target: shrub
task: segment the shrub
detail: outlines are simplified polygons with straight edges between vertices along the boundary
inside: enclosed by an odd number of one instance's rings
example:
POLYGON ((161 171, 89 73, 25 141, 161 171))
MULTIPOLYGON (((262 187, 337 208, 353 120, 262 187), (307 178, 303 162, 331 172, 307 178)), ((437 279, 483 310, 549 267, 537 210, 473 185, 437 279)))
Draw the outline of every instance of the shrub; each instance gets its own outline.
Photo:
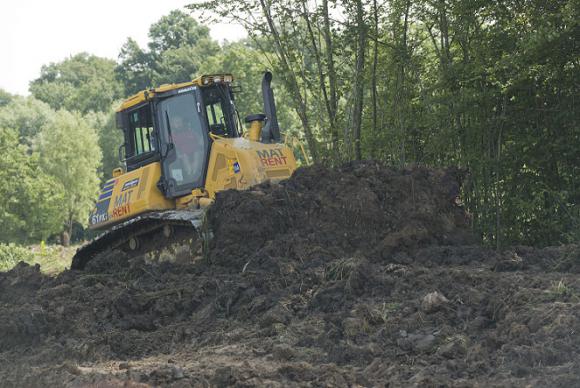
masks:
POLYGON ((21 261, 30 262, 34 260, 34 253, 27 248, 13 244, 0 244, 0 271, 5 271, 9 270, 14 267, 17 263, 21 261))

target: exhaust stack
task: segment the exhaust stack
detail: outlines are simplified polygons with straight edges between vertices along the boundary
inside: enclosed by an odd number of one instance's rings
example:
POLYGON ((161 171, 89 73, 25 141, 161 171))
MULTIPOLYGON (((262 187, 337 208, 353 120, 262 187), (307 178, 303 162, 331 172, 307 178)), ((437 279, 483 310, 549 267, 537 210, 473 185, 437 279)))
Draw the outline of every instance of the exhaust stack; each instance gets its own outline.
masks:
POLYGON ((266 116, 266 120, 264 128, 262 129, 261 140, 264 143, 270 143, 281 142, 281 138, 280 131, 277 119, 275 102, 272 88, 271 87, 272 73, 267 70, 264 74, 262 82, 262 92, 264 104, 264 109, 266 116))

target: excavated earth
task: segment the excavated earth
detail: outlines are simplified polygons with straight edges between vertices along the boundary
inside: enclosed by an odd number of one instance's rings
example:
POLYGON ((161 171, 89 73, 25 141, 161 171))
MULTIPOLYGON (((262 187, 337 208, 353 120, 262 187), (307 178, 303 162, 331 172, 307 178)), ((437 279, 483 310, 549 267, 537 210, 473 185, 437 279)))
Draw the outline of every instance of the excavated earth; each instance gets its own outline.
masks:
POLYGON ((219 195, 206 220, 214 236, 204 257, 188 264, 129 262, 119 253, 97 259, 84 271, 66 271, 53 278, 42 274, 37 267, 22 263, 9 272, 0 273, 0 386, 141 387, 359 386, 482 387, 499 386, 580 387, 580 247, 573 245, 549 248, 514 247, 498 252, 478 246, 470 231, 470 220, 457 199, 464 172, 455 169, 439 170, 416 168, 397 170, 366 161, 331 170, 321 167, 300 168, 290 180, 276 185, 265 184, 247 192, 225 192, 219 195))

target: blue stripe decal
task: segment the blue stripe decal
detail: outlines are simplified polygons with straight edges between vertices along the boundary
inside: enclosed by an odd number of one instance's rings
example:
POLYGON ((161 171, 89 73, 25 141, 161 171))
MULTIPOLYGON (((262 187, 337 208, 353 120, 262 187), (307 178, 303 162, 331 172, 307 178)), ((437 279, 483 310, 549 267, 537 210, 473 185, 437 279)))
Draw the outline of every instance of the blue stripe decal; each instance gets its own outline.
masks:
POLYGON ((100 195, 98 200, 100 201, 101 200, 111 197, 112 193, 112 189, 111 191, 105 192, 100 195))
POLYGON ((113 186, 117 183, 117 180, 115 179, 113 180, 107 181, 104 185, 104 187, 108 187, 113 186))

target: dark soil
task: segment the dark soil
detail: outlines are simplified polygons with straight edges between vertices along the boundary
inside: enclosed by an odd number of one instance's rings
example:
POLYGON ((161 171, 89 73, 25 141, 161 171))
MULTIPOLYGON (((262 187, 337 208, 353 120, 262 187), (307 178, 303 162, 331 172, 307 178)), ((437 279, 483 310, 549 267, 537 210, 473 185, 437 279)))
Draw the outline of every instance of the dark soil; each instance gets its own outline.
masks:
POLYGON ((498 386, 580 387, 580 246, 568 246, 540 249, 516 246, 499 253, 477 245, 469 231, 470 220, 457 201, 463 171, 416 168, 395 170, 370 162, 346 165, 336 171, 318 167, 299 169, 291 179, 278 185, 263 185, 246 192, 223 192, 207 215, 213 237, 207 257, 192 264, 151 264, 125 260, 120 253, 91 262, 84 272, 66 271, 55 277, 44 276, 37 268, 21 263, 10 272, 0 273, 0 386, 182 387, 231 386, 498 386))

